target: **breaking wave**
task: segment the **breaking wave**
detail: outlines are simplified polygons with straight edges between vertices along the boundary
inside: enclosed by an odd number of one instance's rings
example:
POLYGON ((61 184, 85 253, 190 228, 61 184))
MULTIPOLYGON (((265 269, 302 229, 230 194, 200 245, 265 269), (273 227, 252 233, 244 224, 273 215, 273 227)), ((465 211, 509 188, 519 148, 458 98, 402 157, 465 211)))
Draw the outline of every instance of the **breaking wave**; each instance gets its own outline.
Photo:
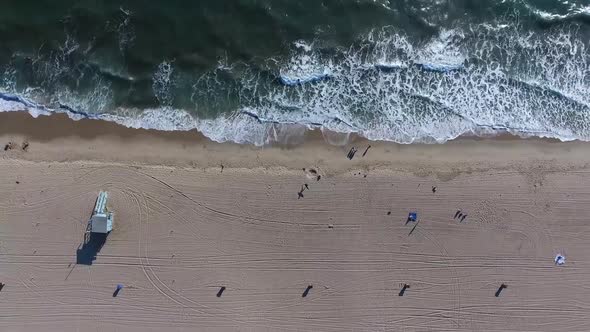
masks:
MULTIPOLYGON (((223 61, 213 70, 197 76, 183 73, 172 60, 159 63, 150 78, 128 79, 134 82, 144 80, 149 82, 156 104, 148 107, 126 105, 117 101, 121 93, 102 73, 121 72, 111 77, 129 77, 123 71, 102 69, 97 73, 86 73, 75 86, 60 84, 62 76, 70 70, 68 58, 81 47, 71 40, 66 40, 61 51, 34 65, 35 75, 41 77, 39 86, 18 87, 13 66, 6 66, 0 82, 0 109, 4 111, 26 110, 35 116, 59 112, 68 114, 73 119, 90 118, 116 122, 128 127, 167 130, 198 130, 211 139, 220 142, 230 141, 260 145, 291 140, 295 136, 302 136, 306 129, 319 128, 342 133, 356 133, 369 139, 408 143, 420 142, 441 143, 465 134, 485 135, 507 132, 524 137, 535 136, 590 141, 590 53, 587 36, 577 25, 555 27, 537 35, 516 25, 487 23, 440 30, 435 36, 423 40, 412 38, 393 28, 376 29, 364 35, 347 48, 324 46, 320 40, 298 41, 292 45, 290 56, 270 59, 263 66, 223 61), (48 83, 59 86, 50 91, 48 83)), ((126 43, 132 38, 121 37, 126 43)))
MULTIPOLYGON (((442 31, 435 37, 421 43, 414 43, 404 34, 386 29, 371 32, 356 45, 348 49, 330 53, 320 48, 295 48, 292 57, 279 69, 279 73, 289 72, 299 84, 281 86, 265 80, 248 78, 240 82, 240 107, 247 110, 246 114, 265 124, 301 124, 321 127, 344 133, 356 133, 373 140, 384 140, 402 143, 425 142, 444 142, 464 134, 484 134, 508 132, 525 137, 532 136, 557 138, 563 140, 590 140, 590 67, 588 45, 583 42, 576 27, 553 29, 542 35, 537 36, 506 25, 497 24, 442 31), (329 79, 307 80, 310 73, 330 73, 329 79)), ((217 80, 213 79, 205 85, 210 91, 217 80)))

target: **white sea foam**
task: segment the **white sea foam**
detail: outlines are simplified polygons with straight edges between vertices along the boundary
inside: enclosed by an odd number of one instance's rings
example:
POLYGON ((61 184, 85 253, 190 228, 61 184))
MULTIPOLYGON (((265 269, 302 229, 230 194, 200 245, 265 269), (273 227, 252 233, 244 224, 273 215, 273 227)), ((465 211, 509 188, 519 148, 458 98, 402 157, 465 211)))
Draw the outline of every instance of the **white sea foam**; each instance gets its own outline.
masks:
POLYGON ((287 125, 272 123, 262 123, 251 117, 241 114, 230 116, 222 116, 212 119, 197 119, 186 111, 164 107, 164 108, 140 110, 133 109, 119 110, 116 115, 101 115, 100 119, 112 121, 131 128, 155 129, 165 131, 187 131, 195 129, 210 139, 217 142, 234 142, 244 144, 253 144, 260 146, 276 142, 287 143, 296 141, 303 136, 304 131, 310 127, 299 125, 287 125))
MULTIPOLYGON (((21 103, 16 101, 8 100, 4 100, 0 99, 0 109, 2 112, 27 111, 27 107, 25 106, 21 103)), ((30 114, 37 118, 38 114, 36 113, 32 113, 30 114)))
MULTIPOLYGON (((252 144, 260 146, 276 142, 285 143, 298 143, 305 130, 312 127, 297 125, 287 125, 268 123, 262 123, 247 115, 239 114, 232 116, 222 116, 212 119, 197 119, 186 111, 167 107, 147 109, 125 109, 119 108, 110 113, 89 114, 75 113, 63 108, 50 108, 24 100, 19 101, 0 99, 0 112, 7 112, 26 111, 34 117, 50 115, 56 113, 63 113, 73 120, 78 120, 89 118, 113 122, 131 128, 154 129, 164 131, 187 131, 195 129, 210 139, 217 142, 234 142, 244 144, 252 144)), ((17 98, 23 97, 11 96, 17 98)))
POLYGON ((317 53, 312 52, 312 47, 302 42, 298 42, 294 45, 299 51, 289 59, 288 65, 283 67, 280 71, 280 79, 283 84, 288 85, 296 85, 326 79, 333 75, 331 60, 323 61, 317 53))
MULTIPOLYGON (((18 95, 22 100, 0 99, 0 109, 5 111, 26 110, 36 115, 63 112, 75 119, 89 117, 116 122, 129 127, 165 130, 198 130, 211 139, 220 142, 230 141, 260 145, 278 141, 285 142, 301 136, 304 129, 317 128, 346 134, 357 133, 373 140, 388 140, 402 143, 425 142, 443 142, 467 133, 484 134, 507 132, 522 136, 554 137, 563 140, 590 140, 590 51, 574 29, 552 30, 541 36, 521 31, 518 27, 496 24, 472 27, 468 30, 448 29, 424 42, 412 43, 404 34, 388 29, 377 30, 367 34, 357 45, 328 56, 315 49, 313 43, 297 42, 288 59, 275 59, 281 66, 274 69, 284 84, 268 81, 248 69, 235 76, 239 78, 239 99, 236 107, 213 119, 199 118, 192 113, 173 108, 174 69, 171 61, 161 62, 153 76, 153 90, 162 107, 148 110, 113 108, 111 87, 98 79, 95 91, 83 95, 69 89, 62 89, 46 101, 43 91, 37 88, 17 92, 9 67, 5 70, 0 85, 0 92, 18 95), (437 71, 423 70, 429 66, 437 71)), ((217 98, 223 99, 228 85, 214 77, 201 79, 209 84, 199 93, 210 96, 223 91, 217 98)), ((217 70, 232 73, 238 67, 221 59, 217 70)), ((55 70, 60 71, 62 63, 57 60, 55 70)), ((195 90, 201 87, 195 82, 195 90)))
POLYGON ((568 1, 563 4, 569 4, 569 10, 564 14, 559 14, 545 11, 537 8, 525 2, 523 4, 525 8, 529 11, 535 16, 542 20, 549 22, 554 22, 566 20, 578 16, 590 16, 590 5, 584 4, 580 4, 568 1))
MULTIPOLYGON (((364 47, 348 49, 339 60, 328 63, 334 78, 292 87, 271 89, 260 97, 258 105, 247 105, 254 114, 268 122, 315 124, 340 132, 357 132, 371 139, 391 140, 403 143, 421 142, 443 142, 466 133, 486 133, 504 131, 524 136, 556 137, 564 140, 579 139, 590 140, 589 77, 590 70, 587 45, 575 37, 576 30, 555 30, 544 36, 533 36, 505 26, 480 30, 465 43, 465 31, 454 29, 444 31, 423 45, 413 45, 401 34, 380 31, 369 34, 364 47), (442 73, 427 73, 421 68, 407 67, 413 63, 442 73), (383 73, 372 73, 366 69, 373 67, 389 69, 383 73), (445 73, 449 69, 464 68, 460 72, 445 73), (536 87, 527 82, 532 81, 541 82, 536 87)), ((312 61, 297 63, 296 69, 302 73, 323 66, 320 59, 307 55, 312 61)), ((288 61, 281 73, 294 67, 288 61)))
POLYGON ((77 90, 64 87, 59 90, 54 97, 53 104, 59 104, 64 105, 74 110, 81 111, 85 113, 95 114, 99 114, 107 112, 112 108, 113 93, 110 84, 105 82, 99 78, 96 78, 94 85, 94 89, 86 93, 79 93, 77 90))
POLYGON ((312 50, 312 46, 304 41, 302 40, 300 40, 293 43, 296 48, 300 48, 307 52, 309 52, 312 50))
POLYGON ((123 17, 118 23, 116 28, 118 36, 119 42, 119 48, 122 53, 127 49, 134 43, 136 35, 135 36, 135 31, 134 27, 131 23, 131 18, 133 14, 131 10, 120 7, 120 10, 123 15, 123 17))
POLYGON ((450 71, 462 68, 466 59, 464 53, 460 48, 464 34, 459 30, 442 30, 438 37, 430 40, 418 53, 414 61, 420 64, 429 70, 440 71, 450 71))
POLYGON ((158 66, 153 76, 152 81, 152 87, 154 94, 160 103, 162 105, 166 106, 171 104, 173 100, 172 89, 174 83, 173 80, 173 76, 174 68, 171 61, 162 61, 158 66))

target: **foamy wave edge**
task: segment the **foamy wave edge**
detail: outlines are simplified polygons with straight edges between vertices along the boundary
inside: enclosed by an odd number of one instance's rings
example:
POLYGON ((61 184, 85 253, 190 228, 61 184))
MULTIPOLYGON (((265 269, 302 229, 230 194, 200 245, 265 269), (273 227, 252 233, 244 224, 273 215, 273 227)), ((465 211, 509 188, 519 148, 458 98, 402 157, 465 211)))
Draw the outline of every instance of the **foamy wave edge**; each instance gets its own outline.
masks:
POLYGON ((321 130, 326 141, 333 145, 344 145, 348 143, 348 139, 352 133, 372 141, 385 141, 401 144, 424 143, 443 143, 463 136, 492 137, 503 134, 509 134, 522 138, 553 138, 564 142, 577 140, 588 141, 579 137, 565 136, 550 132, 540 132, 523 129, 498 126, 485 126, 472 125, 453 135, 435 136, 426 135, 399 139, 370 131, 358 130, 352 127, 343 130, 343 126, 331 126, 326 124, 310 123, 283 123, 259 118, 254 114, 246 110, 234 114, 230 116, 223 116, 212 119, 199 119, 194 117, 186 111, 168 107, 147 109, 120 109, 120 114, 95 114, 77 111, 63 105, 58 108, 52 108, 29 101, 19 96, 0 93, 0 112, 28 112, 32 117, 47 116, 54 114, 65 114, 74 121, 89 119, 113 122, 128 128, 157 130, 162 131, 185 131, 196 130, 212 141, 220 143, 231 142, 241 144, 252 144, 256 146, 263 146, 273 144, 298 144, 303 142, 306 131, 311 130, 321 130), (342 135, 335 138, 333 134, 342 135))

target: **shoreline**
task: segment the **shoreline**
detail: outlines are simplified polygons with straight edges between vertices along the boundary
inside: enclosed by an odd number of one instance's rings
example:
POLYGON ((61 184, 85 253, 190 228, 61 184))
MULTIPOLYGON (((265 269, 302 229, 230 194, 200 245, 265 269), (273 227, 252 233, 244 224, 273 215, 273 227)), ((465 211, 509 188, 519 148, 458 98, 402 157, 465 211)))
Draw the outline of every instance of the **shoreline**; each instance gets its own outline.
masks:
POLYGON ((283 145, 277 144, 259 147, 234 143, 218 143, 210 140, 195 130, 175 132, 128 128, 108 121, 85 119, 74 121, 62 113, 34 118, 26 112, 0 112, 0 142, 2 146, 12 141, 19 145, 25 141, 29 142, 28 151, 1 151, 3 158, 12 158, 31 161, 53 161, 62 162, 89 161, 143 165, 200 168, 218 168, 221 164, 228 168, 300 170, 305 167, 316 167, 327 173, 345 173, 352 170, 379 171, 396 170, 429 175, 433 174, 442 178, 454 177, 469 168, 469 172, 510 167, 534 167, 549 171, 562 169, 564 164, 574 168, 583 168, 590 163, 590 143, 577 141, 563 142, 552 139, 535 138, 523 139, 508 134, 490 138, 464 137, 442 144, 402 144, 380 141, 369 141, 358 136, 351 136, 348 144, 340 146, 327 143, 325 136, 320 130, 308 131, 303 142, 295 145, 283 145), (359 151, 353 160, 347 160, 346 155, 351 147, 356 147, 359 151), (363 159, 362 154, 368 145, 372 146, 363 159))

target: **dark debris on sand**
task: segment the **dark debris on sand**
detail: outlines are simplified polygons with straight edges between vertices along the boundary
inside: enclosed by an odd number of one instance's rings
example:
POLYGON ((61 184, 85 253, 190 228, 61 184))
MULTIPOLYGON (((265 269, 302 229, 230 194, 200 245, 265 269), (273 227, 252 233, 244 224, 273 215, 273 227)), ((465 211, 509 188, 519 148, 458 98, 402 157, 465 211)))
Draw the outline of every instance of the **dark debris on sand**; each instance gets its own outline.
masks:
POLYGON ((14 149, 15 145, 15 143, 13 142, 8 142, 4 147, 4 151, 6 151, 14 149))

